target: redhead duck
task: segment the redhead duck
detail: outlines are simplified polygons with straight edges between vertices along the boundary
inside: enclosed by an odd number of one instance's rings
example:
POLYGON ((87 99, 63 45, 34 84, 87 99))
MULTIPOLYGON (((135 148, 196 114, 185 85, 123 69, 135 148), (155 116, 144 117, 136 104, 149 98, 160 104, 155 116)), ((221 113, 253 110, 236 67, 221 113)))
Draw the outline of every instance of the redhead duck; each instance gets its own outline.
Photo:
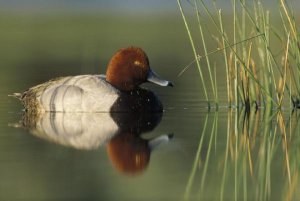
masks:
POLYGON ((26 110, 34 113, 53 112, 145 112, 162 112, 162 104, 152 91, 149 91, 138 86, 145 82, 151 82, 163 86, 173 86, 171 82, 162 79, 151 70, 148 58, 146 54, 141 48, 132 47, 121 49, 114 54, 107 67, 106 75, 80 75, 76 76, 60 77, 30 88, 26 91, 22 93, 15 93, 14 96, 20 99, 26 110))

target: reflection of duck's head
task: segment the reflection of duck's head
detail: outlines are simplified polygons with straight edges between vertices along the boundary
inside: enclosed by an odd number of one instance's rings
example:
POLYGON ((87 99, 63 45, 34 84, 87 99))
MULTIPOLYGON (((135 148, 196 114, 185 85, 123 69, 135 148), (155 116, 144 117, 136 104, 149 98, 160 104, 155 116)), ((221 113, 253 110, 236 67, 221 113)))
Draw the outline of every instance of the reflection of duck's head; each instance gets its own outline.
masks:
POLYGON ((107 152, 112 163, 119 171, 126 173, 132 174, 137 173, 143 170, 148 165, 150 157, 150 149, 147 144, 147 141, 130 134, 121 134, 116 136, 108 142, 107 147, 107 152))
POLYGON ((115 168, 121 172, 130 175, 134 175, 139 173, 143 171, 148 165, 150 158, 151 151, 158 145, 169 140, 173 135, 163 135, 156 138, 150 140, 146 140, 139 137, 130 133, 123 133, 116 136, 110 140, 107 144, 107 152, 112 163, 115 168))
POLYGON ((106 73, 106 79, 110 84, 119 89, 125 91, 130 91, 136 89, 141 84, 148 81, 162 86, 173 86, 171 82, 161 79, 152 71, 149 64, 149 60, 145 52, 141 48, 132 47, 121 49, 114 54, 108 65, 106 73))

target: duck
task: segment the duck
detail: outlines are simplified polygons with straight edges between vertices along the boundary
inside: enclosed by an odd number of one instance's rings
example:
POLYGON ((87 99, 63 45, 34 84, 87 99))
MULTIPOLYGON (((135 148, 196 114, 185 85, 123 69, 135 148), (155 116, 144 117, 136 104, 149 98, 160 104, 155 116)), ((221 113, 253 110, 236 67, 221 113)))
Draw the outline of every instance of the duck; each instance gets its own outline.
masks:
POLYGON ((142 48, 132 46, 118 50, 112 57, 107 66, 106 74, 94 74, 61 77, 55 78, 41 84, 32 87, 22 93, 15 93, 12 95, 20 100, 26 111, 33 113, 56 112, 162 112, 163 108, 162 104, 157 96, 151 91, 140 87, 141 84, 148 82, 156 84, 160 86, 169 86, 173 87, 173 83, 167 80, 160 78, 150 67, 149 60, 147 55, 142 48))

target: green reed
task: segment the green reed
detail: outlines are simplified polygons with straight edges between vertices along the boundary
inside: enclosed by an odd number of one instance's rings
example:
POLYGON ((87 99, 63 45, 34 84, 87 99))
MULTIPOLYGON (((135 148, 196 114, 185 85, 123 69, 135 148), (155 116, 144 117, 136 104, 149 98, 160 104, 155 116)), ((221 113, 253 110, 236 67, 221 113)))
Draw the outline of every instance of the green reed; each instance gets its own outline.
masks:
POLYGON ((196 50, 194 41, 192 36, 191 33, 189 26, 186 19, 185 14, 182 8, 180 0, 178 0, 178 5, 180 9, 181 14, 186 28, 189 38, 192 48, 196 62, 198 69, 201 80, 203 87, 205 98, 208 103, 208 105, 210 105, 207 93, 206 85, 204 80, 202 71, 200 63, 198 59, 198 55, 196 50))
POLYGON ((199 142, 198 148, 196 152, 196 154, 193 165, 189 178, 186 188, 184 196, 184 200, 190 200, 191 189, 194 183, 195 176, 196 174, 197 168, 201 162, 201 156, 200 156, 203 144, 204 136, 205 136, 208 119, 208 115, 206 115, 206 116, 203 128, 201 135, 201 138, 199 142))
POLYGON ((245 108, 239 111, 232 109, 228 110, 227 129, 222 128, 222 123, 218 127, 219 122, 218 113, 207 113, 190 175, 187 183, 184 200, 221 200, 275 200, 297 200, 299 197, 297 190, 299 183, 299 169, 300 161, 299 136, 298 132, 299 128, 299 114, 295 113, 284 114, 281 110, 274 110, 270 108, 264 111, 261 110, 248 112, 245 108))
POLYGON ((203 194, 203 190, 205 187, 205 182, 207 179, 207 172, 209 168, 209 165, 211 158, 210 158, 212 154, 213 150, 213 139, 217 140, 218 120, 218 112, 213 113, 213 120, 211 129, 209 135, 210 133, 209 138, 208 147, 206 151, 206 155, 204 159, 201 159, 201 153, 203 150, 204 141, 207 136, 208 135, 204 135, 208 132, 206 130, 208 123, 209 117, 208 112, 205 118, 204 126, 202 130, 201 135, 196 153, 196 154, 191 172, 188 181, 185 191, 184 198, 184 200, 191 200, 190 196, 193 194, 192 189, 196 182, 199 181, 200 182, 199 191, 196 196, 203 194), (198 178, 200 179, 196 181, 197 173, 199 173, 199 167, 202 171, 201 172, 201 177, 198 178))
POLYGON ((181 0, 177 0, 189 37, 200 74, 206 100, 209 101, 207 85, 203 70, 206 67, 208 74, 208 79, 212 88, 213 100, 216 104, 218 103, 217 88, 213 75, 211 66, 212 60, 208 57, 212 54, 222 50, 223 63, 225 74, 224 80, 226 83, 228 107, 235 107, 244 106, 248 111, 254 103, 256 110, 260 107, 282 108, 287 101, 291 101, 294 108, 300 107, 300 58, 299 37, 294 14, 287 1, 281 0, 277 2, 280 11, 273 9, 280 17, 281 21, 280 30, 276 29, 271 20, 272 13, 264 8, 262 2, 258 0, 249 3, 244 0, 232 0, 232 20, 224 20, 222 9, 218 8, 216 2, 206 2, 202 0, 195 0, 186 5, 193 8, 199 33, 191 33, 192 23, 187 20, 181 0), (212 29, 217 33, 212 37, 205 37, 206 26, 204 22, 211 24, 212 29), (213 50, 209 50, 213 45, 206 45, 211 42, 213 38, 217 41, 213 50), (203 54, 198 54, 197 44, 203 48, 203 54), (205 58, 206 65, 200 66, 200 60, 205 58), (200 45, 195 43, 198 36, 201 41, 200 45))

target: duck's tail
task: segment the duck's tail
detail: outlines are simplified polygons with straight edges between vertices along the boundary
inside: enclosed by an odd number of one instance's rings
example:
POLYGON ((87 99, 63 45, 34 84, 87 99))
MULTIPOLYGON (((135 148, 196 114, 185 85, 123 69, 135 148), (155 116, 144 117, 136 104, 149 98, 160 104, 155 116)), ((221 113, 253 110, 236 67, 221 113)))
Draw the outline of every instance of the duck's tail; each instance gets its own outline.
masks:
POLYGON ((24 94, 21 93, 15 93, 7 95, 10 97, 14 97, 20 100, 22 99, 22 95, 24 94))

